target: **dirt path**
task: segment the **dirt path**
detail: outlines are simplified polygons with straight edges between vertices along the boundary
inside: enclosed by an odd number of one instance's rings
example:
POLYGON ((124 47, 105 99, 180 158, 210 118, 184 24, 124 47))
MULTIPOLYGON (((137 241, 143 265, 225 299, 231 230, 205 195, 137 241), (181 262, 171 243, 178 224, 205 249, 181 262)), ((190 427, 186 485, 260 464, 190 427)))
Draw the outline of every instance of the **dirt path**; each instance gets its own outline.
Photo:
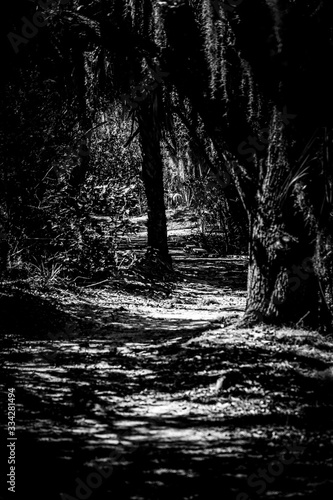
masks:
POLYGON ((333 498, 333 372, 328 369, 333 363, 333 343, 315 333, 298 330, 258 327, 251 329, 237 329, 233 322, 240 317, 245 305, 246 261, 242 258, 194 258, 175 248, 174 257, 179 278, 175 283, 150 283, 130 276, 120 285, 86 288, 78 293, 56 290, 48 299, 60 300, 74 321, 65 338, 51 341, 47 335, 38 335, 32 340, 14 332, 1 338, 1 410, 4 415, 8 387, 16 388, 17 482, 17 495, 3 493, 3 498, 128 500, 253 499, 261 498, 280 499, 333 498))

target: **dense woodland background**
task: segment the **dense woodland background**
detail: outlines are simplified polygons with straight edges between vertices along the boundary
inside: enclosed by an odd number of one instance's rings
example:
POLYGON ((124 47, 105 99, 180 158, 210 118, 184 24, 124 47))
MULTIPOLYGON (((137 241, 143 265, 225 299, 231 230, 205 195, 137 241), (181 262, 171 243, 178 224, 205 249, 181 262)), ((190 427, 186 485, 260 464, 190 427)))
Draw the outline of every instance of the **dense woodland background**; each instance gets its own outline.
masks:
POLYGON ((117 236, 131 231, 130 217, 148 213, 148 245, 168 262, 165 207, 187 207, 197 214, 203 243, 220 254, 244 252, 250 245, 250 263, 246 317, 249 322, 259 320, 296 322, 305 316, 305 323, 314 326, 330 324, 332 313, 332 258, 331 79, 330 66, 332 47, 331 7, 328 2, 263 1, 230 4, 208 1, 75 2, 15 2, 3 22, 4 65, 1 79, 2 119, 1 221, 3 246, 9 245, 8 256, 3 255, 2 266, 18 273, 51 273, 65 278, 110 271, 117 262, 117 236), (101 216, 109 216, 107 227, 101 223, 101 216), (309 280, 301 277, 309 271, 309 280))
POLYGON ((130 216, 148 213, 148 245, 168 262, 165 207, 187 207, 197 214, 204 244, 222 254, 243 252, 249 242, 250 261, 246 321, 261 320, 295 322, 304 317, 307 325, 329 325, 332 314, 332 265, 331 72, 332 41, 331 8, 328 2, 267 1, 226 3, 209 1, 104 2, 14 2, 3 22, 4 65, 1 80, 2 118, 1 221, 3 244, 2 268, 17 272, 73 277, 110 271, 117 263, 117 235, 131 231, 130 216), (107 227, 100 222, 103 215, 109 216, 107 227), (308 272, 312 275, 306 280, 301 277, 308 272))
MULTIPOLYGON (((259 409, 244 403, 248 377, 257 395, 272 415, 292 415, 296 419, 277 432, 279 442, 289 434, 305 447, 306 474, 291 467, 292 480, 273 489, 272 498, 324 498, 324 490, 332 492, 332 466, 327 451, 332 442, 333 208, 333 4, 328 0, 19 0, 7 3, 1 22, 2 68, 0 78, 0 323, 5 385, 18 383, 25 415, 38 413, 44 431, 59 412, 75 426, 76 412, 87 422, 103 408, 105 420, 114 430, 138 391, 153 391, 157 400, 166 391, 171 405, 185 398, 188 411, 200 411, 198 427, 205 421, 203 405, 214 405, 227 413, 233 396, 242 414, 237 425, 255 425, 245 419, 259 409), (56 382, 60 406, 49 412, 50 385, 42 385, 46 399, 37 393, 36 370, 45 369, 52 382, 64 365, 72 400, 56 382), (103 396, 105 372, 120 402, 119 414, 95 399, 103 396), (96 369, 92 375, 73 375, 71 370, 92 362, 96 369), (183 393, 212 383, 212 395, 183 393), (95 342, 117 342, 107 353, 90 339, 93 334, 95 342), (315 439, 321 440, 324 458, 316 458, 315 439), (327 416, 316 431, 311 426, 320 413, 327 416), (24 366, 31 386, 20 376, 20 366, 24 366), (312 486, 304 486, 313 464, 312 486), (170 383, 170 370, 178 374, 178 381, 170 383), (149 371, 160 373, 149 385, 149 371), (190 335, 197 335, 198 346, 193 348, 190 335), (266 355, 276 359, 267 369, 266 355), (96 367, 105 362, 104 375, 96 367), (218 402, 223 387, 226 400, 218 402)), ((93 442, 87 448, 76 442, 48 451, 36 440, 38 450, 54 465, 43 472, 52 483, 57 461, 71 458, 71 476, 61 462, 63 485, 41 490, 35 498, 74 498, 71 478, 80 473, 80 446, 87 453, 106 453, 93 442)), ((183 493, 169 486, 174 479, 166 478, 159 490, 158 474, 141 490, 131 486, 124 467, 113 490, 97 490, 95 498, 104 499, 111 492, 132 500, 173 497, 181 499, 206 498, 204 482, 183 493)), ((224 491, 239 500, 253 497, 241 492, 243 444, 237 444, 237 462, 228 465, 223 455, 223 468, 230 481, 224 491)), ((156 470, 143 451, 129 449, 128 464, 142 463, 149 471, 156 470)), ((22 463, 28 457, 33 425, 28 416, 22 463)), ((211 463, 206 481, 214 483, 216 466, 211 463)), ((244 433, 251 444, 249 457, 256 453, 252 435, 244 433)), ((143 395, 135 410, 138 416, 146 402, 143 395)), ((179 407, 169 424, 179 423, 179 407)), ((148 425, 159 426, 151 415, 148 425)), ((173 469, 167 458, 164 469, 173 469)))

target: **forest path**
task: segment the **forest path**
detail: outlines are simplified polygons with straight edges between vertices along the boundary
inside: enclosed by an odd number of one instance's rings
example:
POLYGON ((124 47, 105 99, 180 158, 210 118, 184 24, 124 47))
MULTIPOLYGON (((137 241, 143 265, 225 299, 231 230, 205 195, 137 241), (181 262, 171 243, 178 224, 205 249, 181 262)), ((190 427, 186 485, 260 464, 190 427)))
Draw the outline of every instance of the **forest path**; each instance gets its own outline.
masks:
MULTIPOLYGON (((108 286, 84 288, 77 293, 57 289, 48 293, 48 300, 60 301, 72 321, 66 330, 66 337, 51 341, 47 334, 35 331, 33 336, 15 330, 1 338, 1 409, 4 416, 7 388, 16 388, 17 498, 105 500, 200 500, 269 498, 274 499, 331 499, 333 488, 333 373, 329 368, 333 363, 333 343, 314 332, 260 326, 250 329, 238 329, 233 321, 241 316, 245 303, 246 261, 242 258, 193 258, 176 249, 175 264, 180 278, 173 282, 149 282, 137 274, 108 286), (289 449, 284 458, 280 454, 289 449)), ((14 498, 7 491, 2 498, 14 498)))

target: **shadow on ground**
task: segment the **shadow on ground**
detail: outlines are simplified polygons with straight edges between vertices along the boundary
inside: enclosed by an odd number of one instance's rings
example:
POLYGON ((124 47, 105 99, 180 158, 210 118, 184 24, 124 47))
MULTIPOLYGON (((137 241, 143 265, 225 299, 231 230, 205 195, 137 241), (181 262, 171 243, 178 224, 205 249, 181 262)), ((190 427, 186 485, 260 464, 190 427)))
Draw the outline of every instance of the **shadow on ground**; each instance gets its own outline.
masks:
MULTIPOLYGON (((82 291, 76 296, 50 292, 47 303, 41 302, 46 317, 53 318, 51 303, 57 295, 72 327, 58 326, 58 336, 49 337, 46 327, 30 338, 13 329, 1 338, 1 411, 6 416, 7 388, 16 388, 17 490, 15 498, 54 499, 130 500, 253 499, 269 497, 273 500, 282 499, 332 498, 333 476, 332 446, 333 438, 333 376, 331 372, 333 345, 315 332, 281 329, 266 326, 238 330, 232 323, 232 317, 239 317, 244 306, 244 291, 237 288, 222 266, 219 273, 208 263, 196 266, 191 274, 191 264, 182 263, 182 281, 174 283, 170 291, 150 288, 151 295, 110 287, 82 291)), ((245 267, 239 264, 239 284, 244 280, 245 267)), ((3 498, 13 498, 2 486, 3 498)), ((2 471, 9 467, 4 461, 2 471)), ((1 428, 6 431, 4 418, 1 428)))

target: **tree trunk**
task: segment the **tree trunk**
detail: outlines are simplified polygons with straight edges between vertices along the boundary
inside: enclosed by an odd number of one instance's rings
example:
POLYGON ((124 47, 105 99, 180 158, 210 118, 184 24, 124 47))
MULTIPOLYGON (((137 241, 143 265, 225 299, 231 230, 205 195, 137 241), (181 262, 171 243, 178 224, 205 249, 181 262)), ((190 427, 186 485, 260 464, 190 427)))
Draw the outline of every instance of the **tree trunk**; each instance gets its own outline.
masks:
POLYGON ((286 128, 275 108, 273 112, 270 127, 270 139, 265 153, 257 161, 257 191, 255 197, 250 200, 242 193, 242 178, 239 179, 239 190, 247 207, 250 224, 250 237, 247 303, 244 323, 259 321, 281 324, 294 324, 317 327, 319 320, 319 281, 314 269, 314 259, 316 248, 314 233, 306 222, 306 215, 297 198, 297 182, 292 182, 292 169, 294 152, 290 146, 290 129, 286 128))
POLYGON ((318 282, 314 273, 313 264, 313 250, 310 245, 305 245, 287 233, 285 224, 279 224, 274 218, 274 213, 264 205, 265 215, 263 219, 261 209, 252 217, 252 241, 250 245, 250 259, 248 271, 248 283, 246 311, 244 318, 245 323, 262 321, 270 323, 283 324, 298 324, 302 326, 314 326, 318 325, 319 309, 319 295, 318 282))
POLYGON ((148 250, 157 251, 160 258, 167 263, 171 263, 171 258, 168 251, 167 234, 167 230, 164 195, 163 172, 163 164, 160 146, 160 129, 155 114, 154 107, 156 103, 153 95, 148 95, 143 102, 141 102, 137 110, 139 126, 142 157, 142 175, 147 199, 148 211, 148 250))

